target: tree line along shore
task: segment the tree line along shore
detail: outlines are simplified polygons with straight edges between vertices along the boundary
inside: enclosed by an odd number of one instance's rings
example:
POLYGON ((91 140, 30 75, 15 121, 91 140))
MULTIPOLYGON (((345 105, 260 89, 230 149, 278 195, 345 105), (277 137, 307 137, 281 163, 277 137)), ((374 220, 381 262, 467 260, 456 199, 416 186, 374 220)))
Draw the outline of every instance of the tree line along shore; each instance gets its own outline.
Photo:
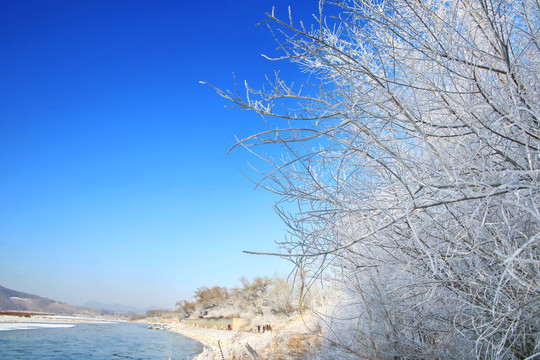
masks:
MULTIPOLYGON (((205 343, 208 347, 197 359, 221 359, 221 352, 228 358, 233 359, 252 358, 252 352, 266 359, 293 359, 316 353, 320 345, 318 324, 309 312, 300 313, 297 301, 298 293, 291 284, 281 277, 274 277, 257 277, 251 280, 244 278, 240 279, 241 286, 233 288, 215 286, 211 287, 202 287, 196 290, 192 300, 182 300, 177 302, 177 309, 173 311, 152 310, 147 312, 145 317, 139 320, 147 323, 156 328, 161 328, 176 332, 205 343)), ((304 299, 306 303, 315 304, 316 298, 304 299)))

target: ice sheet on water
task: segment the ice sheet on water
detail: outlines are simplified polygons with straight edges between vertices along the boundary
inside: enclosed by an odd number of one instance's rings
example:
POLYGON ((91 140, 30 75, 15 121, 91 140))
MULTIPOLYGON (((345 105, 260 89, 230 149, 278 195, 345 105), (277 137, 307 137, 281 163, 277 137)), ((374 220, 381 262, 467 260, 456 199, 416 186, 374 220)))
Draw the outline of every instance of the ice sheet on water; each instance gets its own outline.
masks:
POLYGON ((69 324, 63 324, 41 323, 18 323, 14 322, 12 323, 0 323, 0 331, 17 330, 39 329, 40 328, 61 328, 72 327, 75 325, 69 324))

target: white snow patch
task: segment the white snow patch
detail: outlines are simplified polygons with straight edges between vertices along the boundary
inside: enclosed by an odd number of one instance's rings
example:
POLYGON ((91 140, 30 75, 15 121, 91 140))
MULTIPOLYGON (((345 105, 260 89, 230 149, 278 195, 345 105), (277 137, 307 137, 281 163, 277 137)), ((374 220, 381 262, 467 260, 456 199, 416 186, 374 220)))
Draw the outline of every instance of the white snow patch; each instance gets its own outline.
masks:
POLYGON ((0 323, 0 331, 21 330, 35 329, 44 328, 66 328, 76 326, 71 324, 62 324, 40 323, 0 323))
POLYGON ((26 298, 14 297, 10 297, 10 299, 15 300, 17 300, 29 303, 33 303, 33 300, 31 299, 26 298))

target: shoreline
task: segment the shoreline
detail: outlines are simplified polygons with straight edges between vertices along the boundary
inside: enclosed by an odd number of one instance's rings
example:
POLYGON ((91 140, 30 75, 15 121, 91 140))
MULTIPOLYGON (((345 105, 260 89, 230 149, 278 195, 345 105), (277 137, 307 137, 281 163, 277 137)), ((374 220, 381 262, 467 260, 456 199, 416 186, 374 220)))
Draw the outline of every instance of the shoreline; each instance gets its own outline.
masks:
POLYGON ((272 331, 260 332, 236 330, 221 330, 184 324, 180 322, 169 323, 164 327, 168 331, 175 332, 194 340, 198 341, 204 345, 203 353, 197 355, 196 360, 211 360, 222 359, 222 353, 225 358, 251 358, 249 347, 254 350, 262 359, 305 359, 307 355, 317 353, 321 343, 318 334, 318 328, 315 324, 313 317, 296 316, 291 318, 284 318, 274 323, 272 331))
POLYGON ((222 330, 200 327, 192 325, 188 325, 180 323, 178 323, 167 326, 167 330, 178 333, 190 338, 198 341, 216 350, 220 344, 223 348, 235 342, 240 341, 258 340, 264 334, 260 334, 235 330, 222 330))
POLYGON ((203 344, 204 348, 202 352, 194 358, 200 360, 221 359, 221 353, 229 354, 238 352, 234 348, 239 346, 243 347, 247 344, 253 345, 259 343, 262 334, 253 333, 234 330, 221 330, 201 327, 179 323, 175 323, 166 327, 167 331, 174 332, 180 334, 203 344))
POLYGON ((78 324, 90 323, 101 324, 126 321, 130 322, 150 324, 160 324, 162 329, 177 333, 199 342, 204 346, 202 352, 196 356, 194 360, 219 360, 223 358, 251 358, 251 352, 255 351, 263 359, 305 359, 307 355, 316 353, 320 344, 317 327, 312 316, 274 317, 271 322, 273 330, 264 332, 258 332, 251 330, 256 328, 247 326, 243 328, 231 330, 221 330, 190 325, 170 319, 151 319, 132 321, 122 319, 53 315, 36 315, 28 316, 0 315, 0 331, 49 327, 72 327, 78 324))

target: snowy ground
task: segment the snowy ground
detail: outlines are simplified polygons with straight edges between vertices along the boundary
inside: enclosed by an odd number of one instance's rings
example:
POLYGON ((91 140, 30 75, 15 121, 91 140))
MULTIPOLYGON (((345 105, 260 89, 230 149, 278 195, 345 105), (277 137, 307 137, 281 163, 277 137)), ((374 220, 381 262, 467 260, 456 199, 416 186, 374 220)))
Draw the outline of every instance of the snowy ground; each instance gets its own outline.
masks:
POLYGON ((254 349, 263 359, 302 359, 305 355, 316 352, 319 344, 317 334, 318 329, 313 319, 299 316, 292 318, 276 318, 272 320, 273 331, 262 333, 250 331, 240 331, 236 330, 230 331, 205 328, 178 323, 169 325, 167 329, 179 333, 202 342, 207 346, 204 352, 199 356, 197 360, 207 360, 222 359, 221 352, 225 358, 246 359, 253 359, 248 350, 247 345, 254 349))

